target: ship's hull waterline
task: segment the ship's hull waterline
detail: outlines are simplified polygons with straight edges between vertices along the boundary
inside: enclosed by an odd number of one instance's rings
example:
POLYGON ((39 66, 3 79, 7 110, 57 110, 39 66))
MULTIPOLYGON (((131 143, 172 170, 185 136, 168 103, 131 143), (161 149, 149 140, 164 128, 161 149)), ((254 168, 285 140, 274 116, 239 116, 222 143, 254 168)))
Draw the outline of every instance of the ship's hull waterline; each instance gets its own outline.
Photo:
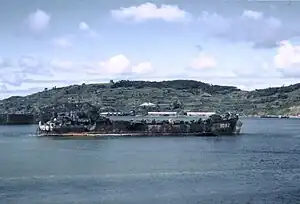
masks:
POLYGON ((184 133, 158 133, 154 134, 154 133, 149 134, 145 133, 94 133, 86 132, 84 133, 39 133, 38 136, 41 137, 168 137, 166 136, 175 137, 199 137, 204 136, 202 137, 213 136, 224 136, 237 135, 241 134, 239 132, 233 133, 184 133))

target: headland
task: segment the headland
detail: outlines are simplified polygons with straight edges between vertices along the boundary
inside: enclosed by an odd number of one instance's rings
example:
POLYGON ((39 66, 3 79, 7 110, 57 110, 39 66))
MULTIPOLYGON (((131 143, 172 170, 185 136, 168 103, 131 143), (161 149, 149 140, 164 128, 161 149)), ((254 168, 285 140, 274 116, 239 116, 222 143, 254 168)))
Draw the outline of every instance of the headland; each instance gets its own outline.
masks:
POLYGON ((104 114, 106 113, 124 115, 140 108, 142 104, 155 104, 150 111, 171 112, 195 112, 199 111, 208 112, 226 112, 226 111, 238 113, 240 117, 247 116, 265 117, 274 116, 280 118, 296 118, 300 113, 300 84, 249 91, 240 90, 236 87, 230 86, 213 85, 199 81, 187 80, 178 80, 154 82, 146 81, 134 81, 123 80, 115 82, 110 81, 110 83, 90 84, 73 85, 65 87, 60 87, 46 88, 42 91, 26 96, 14 96, 0 101, 1 124, 18 124, 37 123, 43 119, 49 119, 54 112, 87 111, 97 112, 99 114, 104 114), (22 115, 28 117, 25 121, 23 116, 22 122, 13 115, 22 115))

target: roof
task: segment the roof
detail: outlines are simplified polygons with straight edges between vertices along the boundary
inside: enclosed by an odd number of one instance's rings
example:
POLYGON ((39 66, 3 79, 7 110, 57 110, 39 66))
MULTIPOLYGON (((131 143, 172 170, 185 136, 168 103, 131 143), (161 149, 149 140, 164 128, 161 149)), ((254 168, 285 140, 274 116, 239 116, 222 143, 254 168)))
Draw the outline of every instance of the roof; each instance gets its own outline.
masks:
POLYGON ((211 97, 212 95, 208 93, 203 93, 202 96, 207 97, 211 97))
POLYGON ((146 103, 143 103, 139 106, 157 106, 155 104, 148 102, 144 102, 146 103))
POLYGON ((187 112, 187 115, 196 115, 201 116, 199 115, 206 116, 217 114, 214 112, 187 112))
POLYGON ((148 115, 159 115, 168 114, 173 115, 178 113, 176 112, 148 112, 148 115))

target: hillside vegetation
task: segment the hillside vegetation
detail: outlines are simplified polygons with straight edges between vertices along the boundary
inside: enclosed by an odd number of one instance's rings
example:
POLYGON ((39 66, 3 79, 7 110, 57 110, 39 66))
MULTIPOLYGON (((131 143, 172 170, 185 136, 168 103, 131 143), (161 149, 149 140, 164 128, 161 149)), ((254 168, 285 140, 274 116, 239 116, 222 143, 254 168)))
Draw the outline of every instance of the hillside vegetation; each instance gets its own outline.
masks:
POLYGON ((157 82, 141 81, 129 81, 123 80, 104 84, 89 84, 75 85, 59 88, 54 88, 23 97, 17 96, 11 97, 0 101, 0 111, 3 113, 30 113, 38 115, 42 113, 51 112, 54 110, 65 111, 82 109, 83 110, 93 109, 99 111, 129 111, 134 109, 144 102, 151 102, 157 104, 162 111, 178 110, 195 111, 235 111, 241 114, 298 114, 300 110, 300 84, 283 87, 262 89, 253 91, 243 91, 235 87, 214 85, 192 80, 178 80, 157 82))

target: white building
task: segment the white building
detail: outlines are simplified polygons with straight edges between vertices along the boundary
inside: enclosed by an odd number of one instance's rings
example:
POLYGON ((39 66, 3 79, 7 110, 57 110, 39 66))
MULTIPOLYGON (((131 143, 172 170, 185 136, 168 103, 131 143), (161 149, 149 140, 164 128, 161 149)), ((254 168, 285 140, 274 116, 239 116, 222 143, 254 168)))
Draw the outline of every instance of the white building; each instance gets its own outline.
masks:
POLYGON ((151 116, 176 116, 177 114, 177 112, 148 112, 148 115, 151 116))
POLYGON ((157 106, 155 104, 148 102, 144 102, 146 103, 143 103, 139 106, 144 107, 150 107, 148 106, 152 107, 157 106))
POLYGON ((216 114, 215 112, 187 112, 187 116, 210 116, 216 114))

